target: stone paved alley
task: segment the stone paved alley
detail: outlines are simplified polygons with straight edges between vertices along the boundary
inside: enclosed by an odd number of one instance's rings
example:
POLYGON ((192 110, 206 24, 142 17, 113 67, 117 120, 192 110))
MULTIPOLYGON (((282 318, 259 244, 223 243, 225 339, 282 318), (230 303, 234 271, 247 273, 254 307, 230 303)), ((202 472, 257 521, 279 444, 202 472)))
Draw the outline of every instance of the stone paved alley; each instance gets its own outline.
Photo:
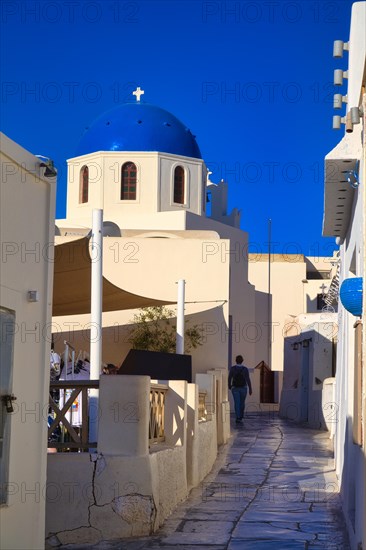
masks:
POLYGON ((187 500, 178 507, 159 531, 150 537, 110 542, 102 542, 94 546, 69 545, 73 550, 91 548, 102 550, 116 549, 125 550, 161 549, 168 550, 178 549, 183 550, 203 548, 207 550, 272 549, 329 549, 350 550, 341 512, 337 478, 335 474, 332 447, 328 432, 316 431, 279 419, 276 413, 263 413, 248 416, 238 428, 232 423, 232 437, 229 443, 222 448, 213 469, 201 485, 193 490, 187 500))

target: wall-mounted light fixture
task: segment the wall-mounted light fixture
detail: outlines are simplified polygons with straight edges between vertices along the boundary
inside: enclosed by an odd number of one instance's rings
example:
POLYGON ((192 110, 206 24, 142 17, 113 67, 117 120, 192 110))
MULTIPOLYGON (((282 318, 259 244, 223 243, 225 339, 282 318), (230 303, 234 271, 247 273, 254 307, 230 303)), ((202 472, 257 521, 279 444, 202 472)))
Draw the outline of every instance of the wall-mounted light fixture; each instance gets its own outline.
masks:
POLYGON ((338 69, 334 70, 334 85, 339 86, 343 85, 343 80, 348 78, 348 71, 344 71, 341 69, 338 69))
MULTIPOLYGON (((345 117, 337 116, 333 116, 333 129, 340 129, 343 123, 346 127, 346 133, 353 133, 353 125, 349 112, 345 117)), ((343 58, 343 52, 349 50, 349 44, 341 40, 335 40, 333 46, 333 58, 343 58)), ((334 72, 334 86, 342 86, 344 79, 348 78, 348 71, 344 71, 341 69, 335 69, 334 72)), ((335 94, 333 100, 333 109, 341 109, 343 103, 347 103, 347 95, 343 96, 342 94, 335 94)))
MULTIPOLYGON (((354 107, 350 108, 346 116, 346 132, 351 133, 353 132, 353 126, 360 123, 361 118, 364 114, 361 108, 357 107, 354 107)), ((338 108, 336 107, 335 106, 336 101, 335 99, 336 95, 341 95, 337 93, 334 97, 334 108, 338 108)))
POLYGON ((342 117, 338 115, 334 115, 333 118, 333 129, 335 129, 337 130, 341 128, 341 124, 346 124, 346 117, 342 117))
POLYGON ((334 94, 333 103, 333 108, 336 109, 341 109, 343 104, 343 103, 347 103, 347 95, 343 96, 342 94, 334 94))
POLYGON ((341 40, 335 40, 333 46, 333 57, 338 58, 342 58, 343 56, 343 52, 349 50, 349 44, 348 42, 346 43, 341 40))
POLYGON ((359 124, 360 122, 361 117, 363 116, 363 112, 361 108, 357 107, 353 107, 350 109, 350 113, 352 124, 359 124))

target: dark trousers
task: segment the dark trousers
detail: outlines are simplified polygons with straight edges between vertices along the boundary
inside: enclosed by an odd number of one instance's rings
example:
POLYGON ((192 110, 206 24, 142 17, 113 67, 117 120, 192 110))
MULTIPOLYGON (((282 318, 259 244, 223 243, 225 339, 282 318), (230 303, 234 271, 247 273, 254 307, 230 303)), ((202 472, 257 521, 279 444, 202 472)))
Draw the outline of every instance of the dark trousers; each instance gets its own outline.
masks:
POLYGON ((244 415, 245 405, 245 401, 247 394, 247 386, 243 386, 245 387, 232 387, 232 393, 234 401, 234 406, 235 410, 236 420, 240 420, 242 419, 244 415))

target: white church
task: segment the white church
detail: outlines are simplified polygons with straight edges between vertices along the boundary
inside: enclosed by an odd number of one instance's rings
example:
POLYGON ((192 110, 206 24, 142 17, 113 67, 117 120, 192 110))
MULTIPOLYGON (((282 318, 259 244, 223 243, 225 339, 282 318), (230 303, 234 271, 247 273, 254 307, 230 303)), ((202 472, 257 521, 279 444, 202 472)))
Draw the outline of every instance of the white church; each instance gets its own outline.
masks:
MULTIPOLYGON (((241 353, 252 369, 264 357, 255 357, 255 321, 254 286, 248 283, 247 244, 249 235, 239 228, 240 216, 238 210, 227 213, 227 184, 222 181, 217 185, 210 182, 208 171, 195 138, 191 131, 173 115, 159 107, 143 102, 143 91, 138 88, 134 93, 137 98, 104 114, 93 123, 81 139, 76 156, 68 161, 67 204, 66 220, 56 220, 56 246, 66 246, 91 233, 93 209, 103 209, 103 281, 139 298, 135 306, 163 303, 175 304, 177 300, 177 280, 185 279, 185 313, 187 320, 202 327, 203 345, 193 351, 193 373, 206 371, 211 368, 227 369, 236 354, 241 353), (206 215, 206 203, 209 194, 211 217, 206 215)), ((67 268, 66 254, 61 253, 55 255, 62 260, 56 264, 53 318, 56 348, 61 352, 60 344, 67 340, 78 350, 88 351, 87 327, 90 320, 79 288, 85 285, 67 268)), ((130 348, 123 328, 132 320, 131 300, 116 311, 115 300, 109 308, 106 295, 103 307, 103 362, 120 365, 130 348)))

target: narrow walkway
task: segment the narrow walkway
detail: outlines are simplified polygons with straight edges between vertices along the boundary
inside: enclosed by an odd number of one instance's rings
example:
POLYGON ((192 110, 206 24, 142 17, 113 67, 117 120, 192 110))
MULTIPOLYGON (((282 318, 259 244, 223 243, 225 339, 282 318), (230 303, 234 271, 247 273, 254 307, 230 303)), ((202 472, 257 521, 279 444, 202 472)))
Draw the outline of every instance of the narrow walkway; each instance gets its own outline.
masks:
POLYGON ((327 433, 301 427, 282 420, 272 413, 264 413, 260 415, 249 415, 239 427, 232 425, 233 436, 229 444, 222 449, 212 471, 200 486, 192 491, 188 499, 177 508, 157 534, 149 537, 110 542, 102 542, 92 547, 71 545, 64 548, 82 549, 91 548, 102 550, 155 550, 159 549, 170 550, 240 550, 245 549, 266 550, 329 549, 350 550, 341 511, 337 480, 334 470, 332 446, 327 433))

